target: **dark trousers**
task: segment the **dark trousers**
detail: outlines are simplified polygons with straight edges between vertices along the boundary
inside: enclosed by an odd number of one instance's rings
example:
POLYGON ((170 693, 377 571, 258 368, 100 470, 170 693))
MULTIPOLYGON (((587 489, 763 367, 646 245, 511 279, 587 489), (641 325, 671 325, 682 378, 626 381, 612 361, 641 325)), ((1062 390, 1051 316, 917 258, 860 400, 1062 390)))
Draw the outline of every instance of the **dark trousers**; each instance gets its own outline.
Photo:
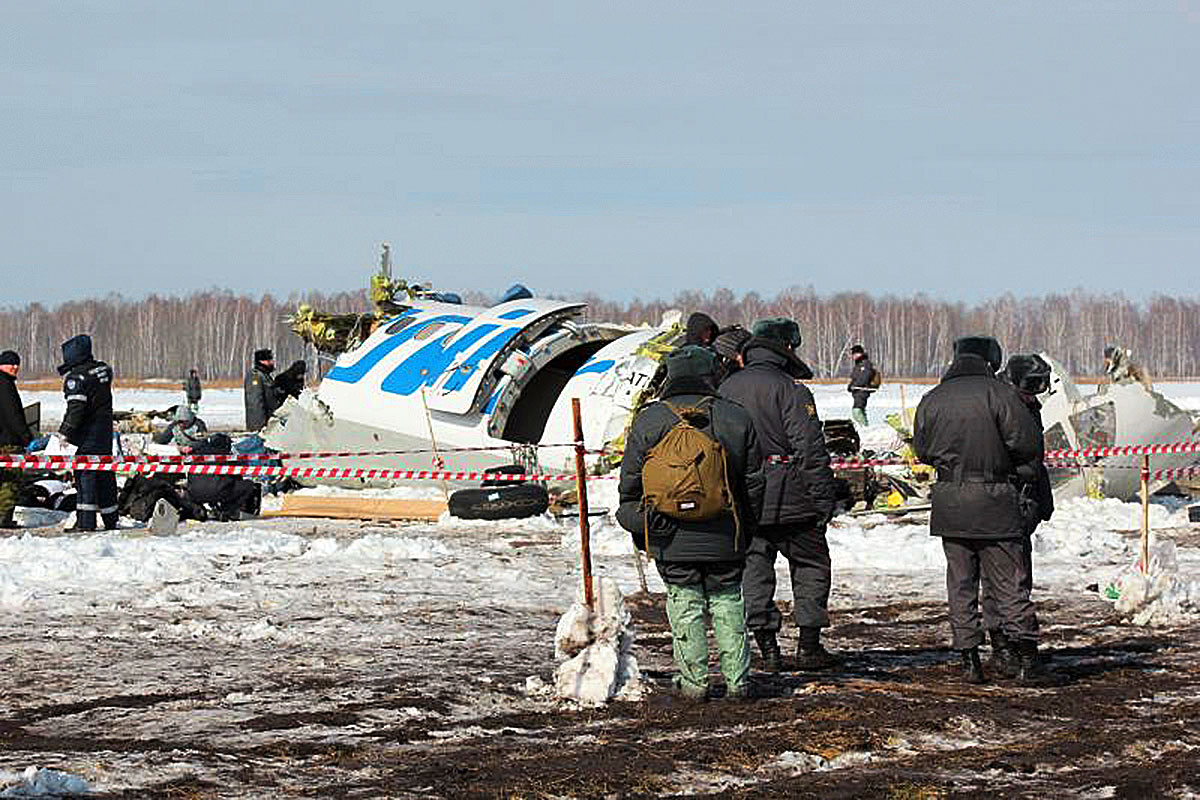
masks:
POLYGON ((115 527, 118 519, 117 489, 115 475, 111 472, 88 470, 79 470, 74 473, 77 493, 76 512, 76 526, 85 529, 96 529, 98 512, 103 518, 106 527, 115 527))
POLYGON ((828 602, 831 586, 831 565, 825 526, 809 527, 794 525, 760 526, 750 544, 743 579, 747 629, 778 632, 782 625, 782 616, 774 601, 776 585, 775 562, 780 553, 788 560, 794 604, 793 615, 797 627, 829 627, 828 602))
POLYGON ((742 582, 744 562, 738 561, 697 562, 693 561, 683 562, 665 562, 661 560, 655 560, 655 564, 661 578, 665 584, 684 586, 693 585, 702 586, 705 591, 718 591, 738 586, 742 582))
POLYGON ((1036 640, 1038 628, 1035 607, 1030 597, 1032 585, 1031 550, 1028 537, 988 540, 943 537, 943 547, 947 562, 946 580, 949 615, 954 650, 963 650, 978 646, 984 642, 985 632, 979 606, 980 589, 982 588, 989 627, 1000 629, 1012 640, 1036 640))

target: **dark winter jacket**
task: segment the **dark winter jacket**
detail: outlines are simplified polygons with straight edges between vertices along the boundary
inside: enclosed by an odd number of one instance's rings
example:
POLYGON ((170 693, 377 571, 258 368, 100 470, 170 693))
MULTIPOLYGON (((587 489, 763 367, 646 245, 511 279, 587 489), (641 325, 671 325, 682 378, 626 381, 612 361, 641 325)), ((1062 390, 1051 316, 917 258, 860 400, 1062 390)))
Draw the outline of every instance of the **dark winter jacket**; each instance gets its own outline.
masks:
POLYGON ((202 391, 201 382, 197 374, 189 374, 183 384, 186 398, 189 403, 199 403, 202 396, 202 391))
POLYGON ((80 335, 69 340, 62 345, 64 363, 57 370, 65 376, 63 392, 68 405, 58 432, 70 443, 77 446, 79 454, 111 454, 113 441, 112 370, 110 366, 93 358, 90 336, 80 335))
POLYGON ((1025 468, 1043 452, 1042 438, 1036 424, 1014 387, 997 379, 987 362, 977 355, 963 355, 956 359, 938 385, 923 397, 917 409, 913 445, 919 460, 936 468, 938 480, 932 489, 931 535, 975 539, 1001 539, 1021 536, 1026 531, 1019 500, 1018 468, 1025 468))
POLYGON ((869 358, 865 356, 855 361, 850 376, 848 390, 852 393, 854 406, 865 408, 868 398, 874 390, 871 384, 875 373, 875 369, 869 358))
POLYGON ((32 439, 25 419, 24 409, 16 385, 16 378, 0 371, 0 446, 8 446, 24 448, 32 439))
POLYGON ((277 385, 270 371, 256 363, 246 375, 244 385, 244 396, 246 419, 246 430, 251 431, 261 430, 274 411, 282 404, 286 396, 286 392, 277 385))
POLYGON ((648 405, 638 413, 630 427, 620 471, 618 521, 629 532, 638 548, 645 549, 646 525, 650 525, 649 537, 650 555, 659 561, 696 562, 732 561, 742 559, 754 532, 756 519, 762 504, 763 481, 762 463, 752 421, 743 409, 716 396, 710 385, 698 378, 681 378, 666 383, 661 400, 648 405), (701 522, 679 521, 656 512, 646 513, 642 507, 642 470, 647 454, 677 423, 678 417, 665 405, 664 400, 677 408, 700 406, 709 409, 707 424, 699 428, 720 442, 726 453, 729 483, 734 494, 737 518, 731 513, 701 522))
POLYGON ((1032 533, 1041 521, 1047 521, 1051 519, 1054 509, 1054 502, 1051 483, 1044 458, 1044 429, 1040 414, 1041 405, 1035 397, 1029 395, 1021 394, 1023 402, 1035 422, 1039 436, 1039 452, 1035 460, 1017 466, 1016 471, 1018 487, 1021 493, 1026 522, 1026 533, 1032 533))
POLYGON ((753 420, 765 464, 766 484, 762 512, 759 519, 761 525, 797 524, 809 526, 825 524, 832 514, 835 500, 834 481, 821 423, 811 391, 795 379, 794 356, 768 341, 754 338, 742 349, 746 367, 727 378, 720 386, 721 396, 742 406, 753 420))

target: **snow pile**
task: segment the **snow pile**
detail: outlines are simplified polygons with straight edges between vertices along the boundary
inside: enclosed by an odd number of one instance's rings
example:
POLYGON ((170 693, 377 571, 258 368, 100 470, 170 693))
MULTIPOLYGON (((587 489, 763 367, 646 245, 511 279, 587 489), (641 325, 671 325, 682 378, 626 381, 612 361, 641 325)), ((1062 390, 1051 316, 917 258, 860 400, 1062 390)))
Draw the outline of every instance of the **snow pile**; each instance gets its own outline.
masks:
POLYGON ((597 578, 592 582, 595 589, 595 609, 589 610, 583 603, 583 588, 579 587, 576 601, 558 623, 555 638, 556 657, 568 659, 556 668, 555 685, 558 697, 587 706, 600 706, 612 699, 639 700, 644 694, 637 662, 632 653, 633 635, 630 625, 630 616, 616 582, 608 578, 597 578))
POLYGON ((1165 626, 1187 621, 1189 615, 1200 612, 1200 582, 1187 580, 1180 576, 1174 541, 1167 540, 1150 546, 1149 571, 1141 572, 1137 560, 1120 575, 1107 591, 1117 593, 1115 609, 1136 625, 1165 626))
POLYGON ((0 792, 1 798, 57 797, 92 793, 89 784, 82 778, 59 771, 30 766, 21 773, 0 771, 0 784, 12 784, 0 792))

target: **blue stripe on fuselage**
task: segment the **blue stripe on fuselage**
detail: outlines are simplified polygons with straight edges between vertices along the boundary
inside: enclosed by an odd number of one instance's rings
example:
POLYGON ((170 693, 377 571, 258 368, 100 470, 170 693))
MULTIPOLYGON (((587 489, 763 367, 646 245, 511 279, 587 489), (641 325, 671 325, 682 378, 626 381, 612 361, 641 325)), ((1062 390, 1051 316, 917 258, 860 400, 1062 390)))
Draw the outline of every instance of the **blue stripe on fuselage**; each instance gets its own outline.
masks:
POLYGON ((385 357, 407 341, 411 340, 416 333, 437 322, 466 324, 470 321, 469 317, 458 315, 440 315, 411 325, 382 341, 352 365, 347 367, 334 367, 326 375, 327 379, 353 384, 359 381, 385 357))

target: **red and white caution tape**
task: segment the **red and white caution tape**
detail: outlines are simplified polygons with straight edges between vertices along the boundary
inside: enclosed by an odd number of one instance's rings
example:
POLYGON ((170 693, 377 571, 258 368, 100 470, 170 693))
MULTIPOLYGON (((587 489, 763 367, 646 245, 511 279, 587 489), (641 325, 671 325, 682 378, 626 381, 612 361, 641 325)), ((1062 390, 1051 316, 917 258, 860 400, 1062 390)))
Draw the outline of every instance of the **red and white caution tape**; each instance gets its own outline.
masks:
MULTIPOLYGON (((243 466, 223 464, 188 464, 137 462, 80 462, 60 464, 59 469, 108 472, 125 474, 158 473, 200 475, 239 475, 249 477, 283 477, 306 478, 477 481, 500 478, 504 481, 547 482, 574 481, 577 475, 548 473, 530 474, 506 474, 502 476, 478 471, 461 471, 341 468, 321 467, 298 468, 275 466, 243 466)), ((587 476, 588 480, 616 479, 616 473, 598 476, 587 476)), ((25 464, 12 466, 33 470, 36 465, 25 464)))

